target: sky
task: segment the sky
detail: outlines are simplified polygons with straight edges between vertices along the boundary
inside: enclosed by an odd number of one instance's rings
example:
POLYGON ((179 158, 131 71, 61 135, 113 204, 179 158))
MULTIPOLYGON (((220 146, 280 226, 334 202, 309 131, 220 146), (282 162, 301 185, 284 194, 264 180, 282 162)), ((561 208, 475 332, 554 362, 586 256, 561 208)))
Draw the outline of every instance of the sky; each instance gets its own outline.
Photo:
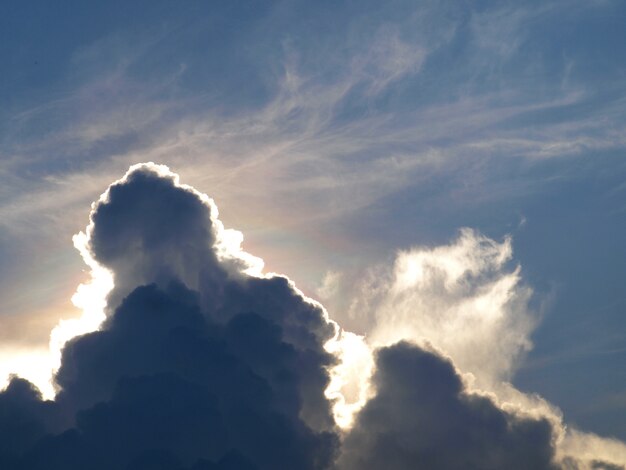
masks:
MULTIPOLYGON (((90 396, 100 379, 61 359, 60 345, 77 333, 102 329, 65 349, 85 348, 85 367, 90 368, 89 338, 106 333, 121 344, 136 340, 138 325, 115 322, 126 313, 139 322, 146 302, 185 312, 181 321, 203 341, 220 337, 226 351, 270 385, 258 426, 263 431, 269 411, 289 417, 275 435, 298 435, 290 465, 300 468, 361 468, 390 460, 385 440, 411 435, 414 448, 396 450, 398 470, 429 460, 420 450, 451 446, 444 428, 439 442, 428 442, 414 422, 455 422, 458 429, 482 428, 486 446, 517 462, 513 448, 537 457, 520 468, 549 468, 545 462, 616 469, 626 463, 620 441, 626 441, 626 295, 623 288, 626 271, 626 4, 618 0, 554 1, 349 1, 27 2, 8 1, 1 5, 0 26, 0 379, 9 387, 0 394, 0 409, 25 394, 46 431, 24 445, 24 456, 6 456, 32 468, 45 452, 63 457, 75 438, 94 443, 103 435, 102 407, 120 411, 119 427, 142 389, 169 391, 184 402, 207 383, 191 378, 218 373, 197 370, 182 383, 152 373, 178 374, 177 369, 139 361, 134 372, 116 369, 108 379, 135 374, 134 381, 106 385, 112 397, 90 396), (286 361, 307 362, 311 375, 287 390, 273 383, 267 368, 237 349, 251 327, 263 342, 279 363, 286 347, 295 349, 286 361), (272 316, 272 308, 313 316, 313 345, 288 336, 298 321, 272 316), (123 218, 99 224, 97 215, 112 202, 100 197, 109 187, 129 188, 118 209, 123 218), (40 402, 27 383, 8 379, 12 372, 35 383, 52 402, 40 402), (161 218, 148 219, 150 201, 161 201, 161 218), (225 290, 216 294, 206 284, 206 275, 225 290), (178 214, 185 196, 196 209, 178 214), (503 420, 512 436, 497 440, 503 420), (102 246, 130 249, 117 257, 102 246), (146 196, 132 185, 144 177, 146 196), (49 381, 51 369, 59 369, 54 387, 49 381), (155 251, 140 251, 149 238, 155 251), (441 393, 448 402, 427 401, 441 393), (426 388, 432 374, 442 379, 426 388), (326 456, 311 465, 311 454, 326 456)), ((175 446, 166 450, 181 461, 166 468, 275 468, 274 456, 248 446, 245 436, 207 451, 175 446)), ((483 442, 457 453, 467 459, 426 464, 436 469, 485 464, 474 452, 483 442)), ((244 379, 234 374, 215 395, 220 397, 244 379)), ((197 405, 210 415, 224 410, 205 403, 197 405)))

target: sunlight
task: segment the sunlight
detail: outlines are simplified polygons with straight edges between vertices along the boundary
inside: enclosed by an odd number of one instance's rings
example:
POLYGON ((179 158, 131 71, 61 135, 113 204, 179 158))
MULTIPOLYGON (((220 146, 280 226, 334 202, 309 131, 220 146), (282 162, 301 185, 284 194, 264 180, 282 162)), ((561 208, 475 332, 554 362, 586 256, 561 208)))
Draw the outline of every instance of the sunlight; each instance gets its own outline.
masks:
POLYGON ((338 363, 329 370, 330 376, 330 382, 325 392, 326 397, 333 402, 333 414, 337 425, 343 429, 349 429, 353 423, 355 415, 365 404, 370 397, 370 380, 374 365, 372 350, 366 342, 364 337, 353 333, 341 330, 336 337, 326 343, 325 349, 339 359, 338 363))
POLYGON ((36 385, 42 394, 43 398, 48 399, 54 398, 55 393, 52 385, 51 378, 52 365, 51 356, 48 349, 33 349, 23 350, 8 349, 0 351, 0 389, 6 388, 12 376, 16 375, 27 380, 36 385))
POLYGON ((81 232, 73 237, 73 243, 90 269, 90 281, 79 285, 71 300, 74 306, 82 311, 81 317, 71 319, 61 319, 51 332, 48 348, 21 350, 23 349, 9 349, 0 351, 0 389, 4 389, 9 383, 11 376, 16 375, 33 383, 40 391, 44 399, 50 400, 54 399, 56 392, 53 377, 60 366, 63 347, 68 341, 77 336, 97 330, 106 317, 105 311, 106 305, 106 297, 113 287, 113 278, 112 273, 98 264, 89 253, 88 246, 88 238, 85 233, 81 232))
POLYGON ((89 282, 80 284, 72 298, 72 303, 83 312, 80 318, 60 320, 56 327, 52 330, 49 343, 51 367, 49 373, 54 374, 61 364, 61 358, 62 350, 66 342, 77 336, 97 330, 106 317, 105 310, 107 296, 114 286, 112 273, 98 264, 93 258, 88 249, 88 237, 83 231, 73 237, 74 246, 80 253, 84 261, 90 268, 90 274, 91 278, 89 282))

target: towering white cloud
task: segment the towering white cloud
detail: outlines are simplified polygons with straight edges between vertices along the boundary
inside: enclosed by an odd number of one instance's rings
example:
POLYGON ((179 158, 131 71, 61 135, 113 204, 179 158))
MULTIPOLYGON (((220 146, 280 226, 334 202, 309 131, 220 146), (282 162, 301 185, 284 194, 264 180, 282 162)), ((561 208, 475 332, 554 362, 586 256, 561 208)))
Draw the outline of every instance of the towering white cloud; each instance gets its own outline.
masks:
POLYGON ((512 256, 511 238, 507 238, 499 243, 469 229, 463 229, 452 244, 433 248, 416 248, 398 253, 392 272, 372 289, 362 289, 363 294, 351 308, 370 312, 374 322, 367 336, 373 344, 391 344, 401 339, 430 343, 450 356, 462 370, 473 374, 483 383, 509 378, 516 361, 530 346, 529 335, 537 321, 527 306, 531 290, 521 284, 520 267, 506 268, 512 256))

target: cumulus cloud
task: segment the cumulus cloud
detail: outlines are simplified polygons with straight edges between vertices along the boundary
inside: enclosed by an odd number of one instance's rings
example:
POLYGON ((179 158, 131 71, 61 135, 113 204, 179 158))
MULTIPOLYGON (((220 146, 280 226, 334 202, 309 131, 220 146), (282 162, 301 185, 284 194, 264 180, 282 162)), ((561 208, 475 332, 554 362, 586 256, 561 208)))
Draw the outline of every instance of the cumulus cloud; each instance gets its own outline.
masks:
MULTIPOLYGON (((480 361, 485 361, 485 376, 493 382, 508 377, 519 354, 526 348, 531 321, 520 313, 528 294, 518 286, 520 273, 516 268, 502 276, 500 272, 511 256, 510 240, 499 243, 466 230, 451 247, 402 253, 388 283, 360 302, 372 304, 372 330, 364 337, 339 329, 319 303, 305 297, 287 277, 262 274, 262 261, 242 251, 240 233, 222 227, 215 204, 206 196, 179 182, 177 176, 161 165, 143 164, 132 167, 124 178, 112 184, 93 206, 90 225, 75 241, 91 267, 111 276, 114 284, 93 282, 81 288, 81 301, 90 319, 104 318, 98 329, 73 338, 64 345, 55 381, 57 392, 54 401, 46 401, 32 384, 15 376, 0 396, 0 467, 10 470, 67 469, 259 470, 290 469, 317 470, 451 468, 609 468, 622 463, 622 443, 615 442, 607 455, 607 441, 578 434, 565 435, 561 422, 548 412, 539 413, 521 399, 514 403, 481 389, 480 361), (482 338, 487 344, 483 349, 474 347, 482 338), (471 384, 467 371, 479 378, 471 384), (86 307, 93 297, 93 312, 86 307), (458 332, 455 341, 446 337, 458 332)), ((62 324, 54 335, 61 346, 64 337, 62 324)))
POLYGON ((377 271, 377 276, 371 276, 360 286, 360 294, 351 305, 352 314, 366 324, 369 341, 377 345, 388 345, 403 339, 420 342, 427 341, 449 355, 462 371, 472 373, 483 387, 502 380, 508 380, 518 360, 531 346, 529 336, 537 321, 536 315, 527 307, 532 291, 522 284, 520 267, 508 266, 512 256, 511 239, 507 237, 500 243, 470 229, 462 229, 457 239, 449 244, 433 248, 419 247, 398 253, 392 270, 377 271))
MULTIPOLYGON (((509 419, 548 421, 551 437, 542 444, 553 449, 552 466, 557 463, 565 468, 602 468, 610 462, 622 465, 626 460, 626 446, 620 442, 581 432, 565 425, 559 409, 538 396, 520 392, 510 382, 525 353, 532 347, 530 337, 540 315, 529 306, 533 290, 522 282, 521 267, 512 263, 512 240, 507 236, 500 242, 465 227, 450 244, 434 247, 416 247, 398 253, 391 267, 379 266, 369 269, 353 289, 358 293, 351 303, 346 316, 349 321, 360 324, 362 339, 370 347, 360 348, 360 356, 345 355, 341 369, 335 369, 338 374, 347 377, 357 375, 359 380, 350 381, 356 392, 346 391, 345 395, 352 398, 352 407, 346 409, 348 423, 355 419, 355 429, 351 430, 349 441, 359 441, 364 448, 371 446, 377 425, 390 426, 377 437, 398 441, 396 425, 389 422, 393 413, 406 417, 406 425, 415 425, 413 420, 425 412, 401 405, 396 411, 393 403, 399 401, 385 394, 388 387, 402 387, 398 378, 381 373, 387 363, 379 358, 376 365, 371 361, 375 351, 403 341, 444 356, 451 361, 462 379, 465 397, 475 393, 489 396, 488 404, 509 419), (381 402, 389 402, 384 411, 386 419, 377 424, 367 419, 373 408, 383 414, 381 402), (366 378, 368 369, 373 375, 372 382, 366 378), (362 396, 375 397, 366 403, 362 396)), ((473 468, 490 468, 490 463, 466 463, 462 465, 458 462, 451 464, 441 463, 441 468, 473 468)), ((357 461, 354 456, 346 459, 347 468, 353 468, 357 461)), ((410 459, 405 461, 397 468, 413 468, 410 459)), ((424 374, 415 381, 429 381, 429 374, 424 374)), ((511 464, 496 464, 495 467, 517 468, 511 464)), ((476 426, 488 433, 492 431, 483 424, 476 426)), ((520 468, 542 468, 538 463, 520 468)), ((335 286, 335 291, 345 290, 345 284, 340 287, 335 286)), ((333 383, 342 384, 341 376, 333 383)))
POLYGON ((237 233, 225 230, 217 218, 217 209, 208 197, 178 183, 176 175, 157 165, 138 165, 111 187, 93 207, 91 223, 83 237, 90 258, 113 275, 114 286, 107 296, 106 319, 99 330, 72 339, 63 349, 61 366, 55 377, 58 393, 54 401, 41 401, 37 391, 22 379, 14 379, 0 397, 7 405, 2 425, 17 444, 4 446, 5 468, 172 468, 297 468, 308 469, 329 468, 338 443, 330 405, 324 394, 329 378, 327 370, 335 358, 322 347, 336 332, 321 306, 303 297, 286 278, 278 276, 250 276, 249 271, 258 270, 258 260, 240 251, 237 233))
POLYGON ((382 349, 377 353, 377 371, 373 379, 377 392, 361 411, 354 426, 345 439, 343 452, 338 467, 343 470, 374 470, 381 469, 400 470, 416 468, 451 469, 471 468, 480 469, 555 469, 552 426, 547 419, 524 418, 502 411, 487 397, 466 393, 461 379, 450 362, 435 354, 408 343, 401 343, 382 349))

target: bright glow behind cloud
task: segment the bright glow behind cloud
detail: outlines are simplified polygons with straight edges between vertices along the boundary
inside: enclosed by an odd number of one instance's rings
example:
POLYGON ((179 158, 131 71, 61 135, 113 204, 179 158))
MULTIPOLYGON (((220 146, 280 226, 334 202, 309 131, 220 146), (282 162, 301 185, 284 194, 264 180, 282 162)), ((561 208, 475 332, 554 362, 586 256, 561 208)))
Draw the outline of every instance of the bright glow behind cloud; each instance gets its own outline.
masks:
POLYGON ((372 351, 364 337, 345 331, 341 331, 336 338, 326 343, 326 350, 336 356, 340 362, 330 370, 331 376, 331 381, 326 391, 326 395, 329 399, 334 401, 333 412, 336 423, 342 428, 346 429, 351 427, 355 415, 364 405, 370 397, 369 381, 374 367, 374 363, 372 351))
POLYGON ((88 237, 83 231, 73 237, 74 246, 80 253, 83 260, 89 268, 90 281, 79 285, 71 299, 73 304, 83 313, 77 318, 60 320, 56 327, 51 331, 48 349, 39 349, 23 351, 10 350, 0 354, 0 387, 6 387, 11 374, 17 374, 21 377, 25 378, 37 386, 45 399, 53 399, 56 393, 53 376, 60 366, 62 350, 67 341, 77 336, 97 330, 106 317, 105 313, 107 296, 113 287, 113 276, 109 271, 98 264, 90 254, 87 246, 88 237))
POLYGON ((74 246, 80 253, 85 263, 89 266, 91 279, 86 283, 80 284, 72 298, 72 303, 83 312, 79 318, 73 319, 61 320, 51 333, 50 340, 50 351, 52 362, 52 370, 53 374, 61 365, 61 352, 66 342, 75 337, 89 332, 97 330, 106 317, 107 296, 114 286, 112 273, 97 263, 89 253, 88 244, 88 235, 81 231, 73 237, 74 246))
POLYGON ((46 349, 40 349, 16 350, 12 348, 0 351, 0 389, 4 389, 7 386, 12 375, 17 375, 28 380, 37 386, 40 390, 45 398, 54 398, 54 391, 51 380, 52 363, 50 352, 46 349))

